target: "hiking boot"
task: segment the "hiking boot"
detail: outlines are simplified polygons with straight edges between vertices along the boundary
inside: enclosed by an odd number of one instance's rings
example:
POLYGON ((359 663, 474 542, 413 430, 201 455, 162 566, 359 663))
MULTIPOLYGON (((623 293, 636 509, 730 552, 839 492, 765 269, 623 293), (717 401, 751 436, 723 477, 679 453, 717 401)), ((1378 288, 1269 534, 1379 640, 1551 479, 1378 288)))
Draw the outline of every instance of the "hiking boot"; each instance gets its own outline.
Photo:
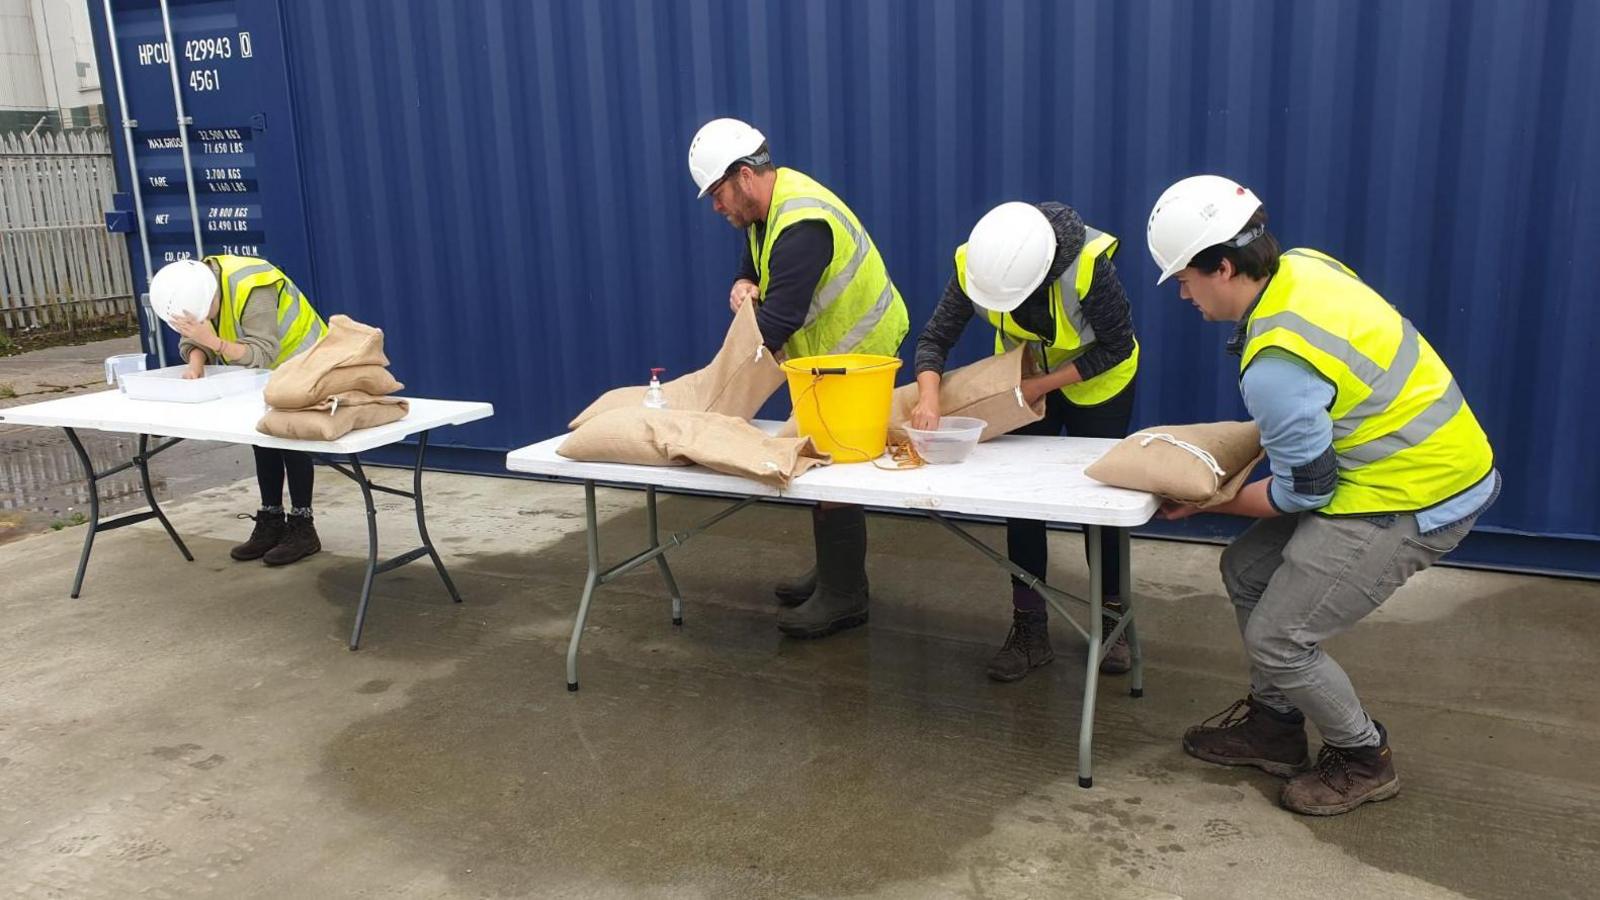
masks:
POLYGON ((248 540, 231 548, 230 555, 235 561, 247 561, 260 559, 280 542, 286 530, 285 515, 281 509, 275 512, 262 508, 256 515, 238 514, 237 518, 254 520, 255 524, 248 540))
POLYGON ((1399 784, 1384 726, 1375 722, 1379 735, 1379 742, 1376 746, 1344 748, 1324 744, 1313 769, 1290 779, 1283 788, 1280 801, 1285 808, 1305 815, 1328 816, 1343 814, 1364 803, 1386 800, 1399 795, 1399 784))
POLYGON ((296 562, 321 550, 320 540, 315 529, 312 515, 287 515, 285 534, 277 545, 263 555, 262 560, 267 566, 282 566, 296 562))
MULTIPOLYGON (((1115 643, 1111 645, 1099 665, 1099 673, 1106 675, 1119 675, 1128 673, 1131 669, 1131 650, 1124 630, 1123 634, 1119 635, 1115 643)), ((1117 626, 1118 620, 1107 617, 1102 617, 1102 638, 1108 637, 1117 626)), ((1105 604, 1114 612, 1121 613, 1122 609, 1120 604, 1109 602, 1105 604)))
POLYGON ((817 570, 815 566, 800 576, 784 580, 777 583, 774 588, 774 592, 778 599, 781 606, 788 607, 797 606, 807 601, 816 590, 817 582, 817 570))
POLYGON ((989 662, 986 672, 990 679, 1003 682, 1014 682, 1026 676, 1031 669, 1042 666, 1052 661, 1054 657, 1048 634, 1048 616, 1047 612, 1015 609, 1013 624, 1004 645, 989 662))
POLYGON ((867 529, 864 509, 857 506, 824 509, 819 506, 813 511, 813 525, 817 556, 817 587, 802 604, 783 610, 778 617, 778 627, 784 634, 799 638, 817 638, 866 623, 868 616, 868 583, 865 567, 867 529))
POLYGON ((1303 715, 1279 713, 1247 696, 1222 712, 1187 730, 1183 737, 1183 748, 1192 756, 1205 761, 1227 766, 1254 766, 1279 777, 1292 777, 1305 769, 1309 762, 1308 746, 1303 715))

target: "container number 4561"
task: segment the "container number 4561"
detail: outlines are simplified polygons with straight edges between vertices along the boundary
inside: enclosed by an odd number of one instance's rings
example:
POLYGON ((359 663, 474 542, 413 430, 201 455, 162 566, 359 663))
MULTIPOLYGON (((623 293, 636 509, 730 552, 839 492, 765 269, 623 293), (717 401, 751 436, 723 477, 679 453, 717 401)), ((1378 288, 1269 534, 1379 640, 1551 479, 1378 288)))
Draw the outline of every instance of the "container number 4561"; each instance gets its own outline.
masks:
POLYGON ((190 71, 188 81, 190 89, 195 92, 214 91, 220 89, 220 78, 217 69, 195 69, 190 71))

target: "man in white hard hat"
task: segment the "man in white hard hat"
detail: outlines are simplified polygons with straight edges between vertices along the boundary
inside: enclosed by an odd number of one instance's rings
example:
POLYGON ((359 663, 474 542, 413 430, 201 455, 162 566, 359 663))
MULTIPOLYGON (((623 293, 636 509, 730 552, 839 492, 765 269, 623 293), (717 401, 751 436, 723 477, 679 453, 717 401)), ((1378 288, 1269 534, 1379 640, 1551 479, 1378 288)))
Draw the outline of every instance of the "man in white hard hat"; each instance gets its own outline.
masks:
MULTIPOLYGON (((1126 436, 1133 406, 1138 353, 1129 303, 1111 260, 1118 239, 1085 224, 1075 210, 1065 204, 1009 202, 996 207, 978 221, 965 244, 955 250, 955 270, 934 313, 917 340, 915 362, 920 399, 911 416, 914 428, 935 429, 940 419, 939 390, 948 354, 975 315, 982 315, 995 330, 994 353, 1003 353, 1020 342, 1031 345, 1040 374, 1023 380, 1022 390, 1029 405, 1045 398, 1045 417, 1013 434, 1118 438, 1126 436)), ((1041 594, 1012 576, 1013 624, 1003 645, 986 667, 990 679, 1015 682, 1055 658, 1048 636, 1048 607, 1041 594)), ((1007 558, 1041 580, 1047 580, 1047 527, 1039 520, 1007 519, 1007 558)), ((1119 611, 1121 592, 1118 540, 1101 542, 1106 605, 1119 611)), ((1121 675, 1131 667, 1127 642, 1121 635, 1101 663, 1101 672, 1121 675)), ((1115 618, 1102 623, 1107 634, 1116 626, 1115 618)))
MULTIPOLYGON (((794 357, 849 353, 895 355, 908 329, 908 312, 873 241, 855 214, 829 189, 795 169, 775 167, 764 136, 747 122, 721 117, 703 125, 691 141, 687 160, 700 197, 711 197, 714 209, 746 234, 741 263, 729 294, 729 307, 736 312, 744 303, 757 303, 756 319, 767 348, 794 357)), ((867 621, 868 585, 865 567, 867 532, 863 508, 829 503, 812 509, 817 566, 805 576, 780 584, 776 592, 784 608, 777 621, 781 631, 795 637, 820 637, 867 621)))
MULTIPOLYGON (((271 369, 315 345, 326 331, 326 324, 291 279, 270 262, 252 257, 217 255, 198 260, 178 260, 160 269, 150 283, 151 306, 181 336, 179 351, 189 366, 184 378, 203 378, 207 363, 271 369)), ((310 454, 298 451, 253 447, 261 503, 250 538, 229 551, 238 562, 260 559, 268 566, 285 566, 320 551, 320 541, 313 522, 312 503, 314 468, 310 454), (292 505, 286 514, 283 501, 286 480, 292 505)))
MULTIPOLYGON (((1270 459, 1271 475, 1245 487, 1233 501, 1211 510, 1259 519, 1222 553, 1221 570, 1250 662, 1250 693, 1231 707, 1185 733, 1182 745, 1192 756, 1218 764, 1254 766, 1289 779, 1280 795, 1284 807, 1308 815, 1334 815, 1399 793, 1386 728, 1369 717, 1345 672, 1321 647, 1325 641, 1349 630, 1412 576, 1455 548, 1500 490, 1491 446, 1445 363, 1406 319, 1343 263, 1320 251, 1300 248, 1280 252, 1261 202, 1250 190, 1227 178, 1204 174, 1179 181, 1160 196, 1148 221, 1148 243, 1162 282, 1176 276, 1180 294, 1209 320, 1239 323, 1227 348, 1240 358, 1240 389, 1270 459), (1309 761, 1305 719, 1314 721, 1324 742, 1314 766, 1309 761)), ((1163 513, 1174 520, 1195 513, 1194 507, 1168 504, 1163 513)))

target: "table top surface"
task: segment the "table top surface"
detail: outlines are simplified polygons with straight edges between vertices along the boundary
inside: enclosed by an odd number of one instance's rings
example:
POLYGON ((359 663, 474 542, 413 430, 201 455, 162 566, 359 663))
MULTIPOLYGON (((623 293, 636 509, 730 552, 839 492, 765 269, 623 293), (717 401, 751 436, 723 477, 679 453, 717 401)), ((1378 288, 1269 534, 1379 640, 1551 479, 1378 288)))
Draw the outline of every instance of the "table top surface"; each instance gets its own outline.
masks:
POLYGON ((265 435, 255 428, 268 409, 259 390, 198 403, 185 403, 131 399, 115 389, 1 409, 0 423, 39 426, 75 428, 243 444, 316 453, 341 454, 358 453, 395 443, 415 434, 441 426, 463 424, 493 416, 493 405, 485 402, 409 398, 409 412, 404 419, 381 426, 355 430, 334 441, 295 440, 265 435))
MULTIPOLYGON (((1160 505, 1153 494, 1108 486, 1083 475, 1083 470, 1117 442, 1111 439, 1003 436, 979 445, 962 464, 930 465, 908 470, 885 470, 868 463, 838 464, 811 469, 782 490, 750 479, 719 473, 700 466, 663 467, 572 461, 555 452, 567 436, 561 435, 515 450, 507 455, 508 470, 572 480, 741 496, 766 496, 802 500, 843 502, 882 507, 1132 528, 1150 520, 1160 505)), ((772 433, 781 423, 759 420, 754 423, 772 433)))

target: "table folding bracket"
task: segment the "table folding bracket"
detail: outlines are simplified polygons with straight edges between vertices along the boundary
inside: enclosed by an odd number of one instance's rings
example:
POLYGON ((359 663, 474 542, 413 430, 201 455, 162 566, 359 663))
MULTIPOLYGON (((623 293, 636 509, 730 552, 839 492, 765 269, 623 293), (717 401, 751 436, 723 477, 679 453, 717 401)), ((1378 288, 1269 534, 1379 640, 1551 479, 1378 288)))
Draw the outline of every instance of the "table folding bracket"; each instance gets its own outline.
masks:
POLYGON ((181 442, 182 438, 171 438, 151 449, 148 434, 137 434, 138 451, 131 459, 103 471, 97 471, 75 429, 68 426, 65 431, 85 473, 90 511, 84 541, 70 594, 72 598, 79 598, 96 534, 153 519, 158 520, 185 559, 192 562, 194 558, 160 507, 152 489, 148 465, 150 458, 181 442), (142 492, 149 509, 100 521, 99 481, 130 468, 138 468, 142 492))
POLYGON ((1078 783, 1084 789, 1092 786, 1092 748, 1094 709, 1098 691, 1099 666, 1118 638, 1125 633, 1128 639, 1131 665, 1129 673, 1130 695, 1136 698, 1143 697, 1143 656, 1136 628, 1136 606, 1131 577, 1129 529, 1112 528, 1113 539, 1118 541, 1119 579, 1123 595, 1123 609, 1119 612, 1104 607, 1102 541, 1107 538, 1101 525, 1086 525, 1090 579, 1089 598, 1082 598, 1052 586, 1023 569, 943 515, 925 510, 926 514, 1000 567, 1040 594, 1083 638, 1088 648, 1080 722, 1078 757, 1078 783), (1063 606, 1068 600, 1088 607, 1087 628, 1063 606), (1113 619, 1117 623, 1112 631, 1102 635, 1102 619, 1113 619))
POLYGON ((655 486, 646 487, 647 526, 648 548, 609 568, 602 569, 599 554, 598 524, 595 481, 585 480, 584 484, 588 571, 567 653, 567 687, 570 692, 579 690, 577 659, 582 634, 595 590, 599 586, 615 579, 652 560, 656 562, 671 597, 672 622, 676 627, 683 624, 682 598, 666 558, 667 551, 682 546, 693 537, 757 501, 758 497, 746 497, 721 510, 687 530, 670 534, 664 544, 660 539, 655 486))
POLYGON ((349 644, 349 650, 357 650, 371 598, 372 587, 376 576, 402 567, 425 556, 429 557, 455 604, 462 600, 431 539, 426 524, 422 485, 423 466, 428 440, 428 431, 418 433, 417 447, 412 470, 412 487, 410 491, 371 483, 356 453, 347 454, 344 464, 326 455, 323 459, 330 467, 354 481, 362 492, 367 521, 368 539, 368 553, 361 593, 349 644), (374 491, 412 499, 421 545, 398 555, 380 562, 378 558, 379 547, 376 509, 373 499, 374 491))
MULTIPOLYGON (((1092 788, 1092 750, 1094 711, 1098 688, 1099 666, 1117 639, 1126 633, 1130 650, 1129 691, 1134 698, 1143 697, 1143 655, 1136 627, 1136 604, 1132 587, 1129 530, 1114 527, 1108 537, 1100 525, 1085 525, 1089 546, 1090 591, 1086 599, 1052 586, 1023 569, 942 514, 928 510, 920 510, 973 548, 1038 593, 1071 625, 1087 645, 1085 680, 1080 718, 1078 753, 1078 784, 1084 788, 1092 788), (1102 541, 1109 538, 1119 542, 1119 572, 1123 595, 1123 608, 1120 612, 1104 606, 1104 574, 1101 553, 1102 541), (1087 608, 1088 624, 1081 624, 1066 607, 1068 600, 1087 608), (1104 618, 1116 621, 1113 630, 1103 634, 1101 623, 1104 618)), ((656 486, 646 486, 648 548, 611 567, 601 567, 595 480, 584 480, 585 518, 588 570, 567 652, 566 678, 568 691, 579 690, 577 660, 582 636, 596 588, 654 559, 671 596, 673 625, 682 625, 682 598, 666 559, 666 553, 721 521, 764 498, 753 496, 742 498, 685 531, 672 533, 663 541, 659 533, 656 486)))

